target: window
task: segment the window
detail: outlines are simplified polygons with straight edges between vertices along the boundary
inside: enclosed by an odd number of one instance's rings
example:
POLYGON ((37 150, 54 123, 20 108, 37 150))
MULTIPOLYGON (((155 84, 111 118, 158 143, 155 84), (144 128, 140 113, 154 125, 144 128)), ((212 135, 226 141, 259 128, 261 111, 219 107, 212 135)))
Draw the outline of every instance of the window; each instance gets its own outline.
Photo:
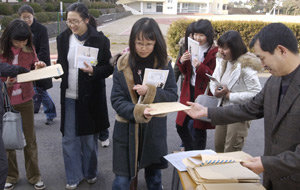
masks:
POLYGON ((172 3, 174 1, 172 0, 168 0, 168 3, 172 3))
POLYGON ((147 9, 151 9, 152 8, 151 3, 147 3, 147 9))

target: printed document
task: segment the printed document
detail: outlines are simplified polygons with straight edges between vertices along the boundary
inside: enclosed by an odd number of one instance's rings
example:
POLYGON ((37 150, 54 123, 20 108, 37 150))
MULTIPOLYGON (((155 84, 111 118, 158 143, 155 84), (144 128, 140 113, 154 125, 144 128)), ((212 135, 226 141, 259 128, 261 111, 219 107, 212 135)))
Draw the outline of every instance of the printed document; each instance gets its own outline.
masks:
POLYGON ((90 47, 86 46, 77 46, 75 52, 76 57, 75 58, 75 62, 74 67, 77 68, 85 68, 84 62, 91 66, 96 66, 97 64, 97 58, 99 49, 97 48, 90 47))
POLYGON ((188 37, 188 51, 191 55, 191 61, 195 59, 199 60, 199 42, 196 42, 198 41, 191 39, 193 38, 188 37))

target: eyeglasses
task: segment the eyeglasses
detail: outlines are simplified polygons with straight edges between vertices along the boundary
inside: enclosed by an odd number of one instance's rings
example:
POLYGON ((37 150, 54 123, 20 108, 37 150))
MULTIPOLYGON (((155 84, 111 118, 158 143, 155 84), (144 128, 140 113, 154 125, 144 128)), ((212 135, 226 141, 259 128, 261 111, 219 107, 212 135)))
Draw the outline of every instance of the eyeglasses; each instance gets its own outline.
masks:
POLYGON ((29 16, 25 17, 21 17, 21 20, 26 21, 28 21, 32 19, 34 17, 32 16, 29 16))
POLYGON ((144 44, 140 42, 135 42, 136 47, 138 48, 142 48, 143 47, 147 49, 153 48, 155 44, 156 43, 148 43, 144 44))
POLYGON ((66 23, 68 26, 72 25, 72 24, 77 26, 78 25, 84 20, 79 20, 81 21, 77 20, 67 20, 66 23))

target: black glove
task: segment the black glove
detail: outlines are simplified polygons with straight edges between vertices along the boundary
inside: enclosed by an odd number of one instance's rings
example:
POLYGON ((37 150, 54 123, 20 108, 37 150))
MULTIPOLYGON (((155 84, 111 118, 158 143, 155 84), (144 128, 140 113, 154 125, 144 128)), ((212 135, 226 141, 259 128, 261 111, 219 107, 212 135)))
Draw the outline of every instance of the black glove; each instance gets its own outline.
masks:
POLYGON ((19 66, 17 66, 18 74, 30 72, 28 71, 31 71, 23 67, 19 66))

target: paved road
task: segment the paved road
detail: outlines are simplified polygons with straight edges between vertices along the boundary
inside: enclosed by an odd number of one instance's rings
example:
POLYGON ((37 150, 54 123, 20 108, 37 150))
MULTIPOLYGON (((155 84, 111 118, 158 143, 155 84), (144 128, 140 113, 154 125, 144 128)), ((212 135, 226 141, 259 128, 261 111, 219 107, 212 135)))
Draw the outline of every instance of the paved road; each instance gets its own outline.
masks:
MULTIPOLYGON (((35 125, 37 137, 39 156, 39 164, 42 176, 48 190, 63 190, 65 186, 65 181, 64 166, 62 157, 61 140, 61 134, 59 130, 60 115, 59 88, 60 82, 56 81, 53 88, 49 90, 49 92, 53 99, 56 105, 58 116, 55 120, 54 125, 50 126, 44 125, 45 117, 43 113, 35 114, 35 125)), ((99 142, 99 154, 98 158, 99 162, 98 166, 99 172, 97 184, 90 185, 85 182, 81 183, 78 189, 81 190, 106 190, 111 189, 111 186, 114 175, 112 172, 112 147, 102 148, 99 142)), ((100 27, 100 28, 111 40, 113 54, 127 47, 128 37, 132 24, 141 16, 131 16, 131 17, 110 23, 100 27)), ((248 137, 244 149, 244 151, 249 153, 254 156, 263 154, 264 145, 263 140, 264 131, 263 128, 263 119, 252 122, 248 137)), ((172 113, 168 115, 168 142, 169 152, 179 150, 180 141, 175 128, 175 123, 176 113, 172 113)), ((20 179, 15 189, 18 190, 29 190, 34 188, 26 181, 24 166, 24 159, 22 151, 18 151, 18 160, 20 172, 20 179)), ((112 78, 106 78, 108 106, 111 127, 110 128, 110 132, 112 135, 115 113, 111 106, 109 99, 112 85, 112 78)), ((155 16, 164 34, 171 21, 179 18, 183 18, 183 16, 155 16)), ((168 166, 170 167, 162 172, 164 189, 168 190, 171 188, 172 166, 168 166)), ((213 149, 214 130, 208 130, 208 136, 207 149, 213 149)), ((143 170, 139 174, 139 189, 146 189, 145 182, 143 178, 143 170)), ((51 53, 55 55, 55 44, 52 43, 51 53)), ((264 83, 267 78, 261 78, 261 82, 264 83)))

